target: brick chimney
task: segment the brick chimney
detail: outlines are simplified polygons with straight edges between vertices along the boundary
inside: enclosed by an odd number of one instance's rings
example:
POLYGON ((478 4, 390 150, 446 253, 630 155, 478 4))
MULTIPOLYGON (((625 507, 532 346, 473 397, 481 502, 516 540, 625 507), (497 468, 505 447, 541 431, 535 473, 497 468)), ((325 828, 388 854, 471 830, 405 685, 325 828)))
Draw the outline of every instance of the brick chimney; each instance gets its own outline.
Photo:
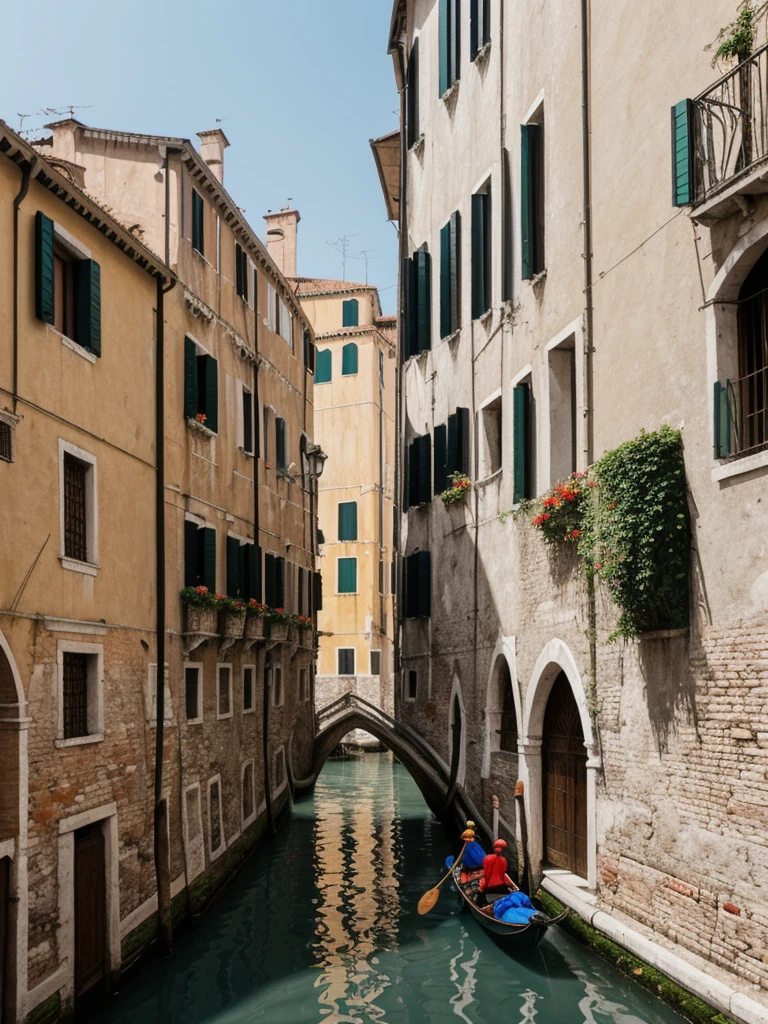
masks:
POLYGON ((201 141, 200 150, 200 155, 217 179, 223 184, 224 177, 223 168, 223 150, 228 147, 229 143, 224 133, 219 129, 215 129, 197 133, 201 141))
POLYGON ((267 246, 269 254, 285 277, 290 278, 296 277, 297 264, 297 229, 300 218, 299 212, 287 206, 275 213, 271 212, 264 216, 267 227, 267 246))

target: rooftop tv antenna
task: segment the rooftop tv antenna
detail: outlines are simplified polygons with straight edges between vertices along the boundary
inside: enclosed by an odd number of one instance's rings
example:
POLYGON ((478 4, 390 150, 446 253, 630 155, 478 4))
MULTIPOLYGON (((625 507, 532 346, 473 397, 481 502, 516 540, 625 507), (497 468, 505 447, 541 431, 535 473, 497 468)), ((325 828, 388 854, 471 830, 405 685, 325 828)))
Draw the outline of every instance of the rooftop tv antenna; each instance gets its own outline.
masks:
POLYGON ((351 258, 349 251, 349 246, 350 240, 357 235, 355 234, 351 235, 346 235, 342 236, 334 242, 326 242, 333 248, 342 255, 342 281, 346 281, 346 265, 347 259, 351 258))
POLYGON ((372 254, 378 252, 378 250, 363 250, 359 253, 354 255, 350 258, 363 260, 365 264, 365 283, 368 284, 368 272, 369 262, 378 258, 372 254))

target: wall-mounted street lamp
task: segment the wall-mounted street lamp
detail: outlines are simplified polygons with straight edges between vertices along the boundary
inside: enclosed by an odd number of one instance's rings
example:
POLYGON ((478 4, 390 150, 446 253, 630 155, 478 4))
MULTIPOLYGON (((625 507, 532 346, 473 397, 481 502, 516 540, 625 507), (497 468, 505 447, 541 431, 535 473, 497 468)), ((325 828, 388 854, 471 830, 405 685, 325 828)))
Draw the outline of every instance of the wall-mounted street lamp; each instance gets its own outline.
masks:
POLYGON ((307 447, 306 457, 310 479, 319 479, 323 473, 324 465, 328 457, 327 453, 324 452, 319 444, 313 444, 307 447))

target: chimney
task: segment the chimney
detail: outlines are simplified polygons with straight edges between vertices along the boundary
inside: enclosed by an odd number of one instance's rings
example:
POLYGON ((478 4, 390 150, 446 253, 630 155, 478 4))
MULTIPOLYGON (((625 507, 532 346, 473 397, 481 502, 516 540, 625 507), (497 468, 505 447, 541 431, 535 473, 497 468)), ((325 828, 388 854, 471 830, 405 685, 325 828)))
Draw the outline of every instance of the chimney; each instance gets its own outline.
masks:
POLYGON ((285 277, 296 278, 297 262, 297 229, 300 218, 299 212, 287 206, 275 213, 270 212, 264 216, 267 226, 267 246, 269 254, 285 277))
POLYGON ((224 133, 219 129, 215 129, 197 133, 201 141, 200 150, 200 155, 217 179, 223 184, 223 150, 228 147, 229 143, 224 133))

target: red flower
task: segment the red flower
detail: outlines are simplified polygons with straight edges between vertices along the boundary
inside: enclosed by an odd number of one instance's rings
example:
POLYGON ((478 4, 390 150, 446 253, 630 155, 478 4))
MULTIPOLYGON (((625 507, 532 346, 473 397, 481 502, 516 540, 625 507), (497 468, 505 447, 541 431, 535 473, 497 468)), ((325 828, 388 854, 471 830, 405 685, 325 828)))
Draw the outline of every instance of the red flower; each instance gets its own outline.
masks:
POLYGON ((616 507, 616 502, 612 502, 609 506, 610 509, 615 509, 616 507))
POLYGON ((578 538, 580 535, 580 530, 576 529, 574 529, 570 535, 574 538, 578 538))
POLYGON ((596 570, 600 570, 603 568, 603 564, 601 563, 595 563, 594 567, 596 570))
POLYGON ((594 488, 596 486, 596 482, 594 481, 590 481, 589 480, 588 485, 590 488, 594 488))
POLYGON ((195 593, 200 595, 207 594, 209 589, 205 586, 199 586, 195 588, 195 593))

